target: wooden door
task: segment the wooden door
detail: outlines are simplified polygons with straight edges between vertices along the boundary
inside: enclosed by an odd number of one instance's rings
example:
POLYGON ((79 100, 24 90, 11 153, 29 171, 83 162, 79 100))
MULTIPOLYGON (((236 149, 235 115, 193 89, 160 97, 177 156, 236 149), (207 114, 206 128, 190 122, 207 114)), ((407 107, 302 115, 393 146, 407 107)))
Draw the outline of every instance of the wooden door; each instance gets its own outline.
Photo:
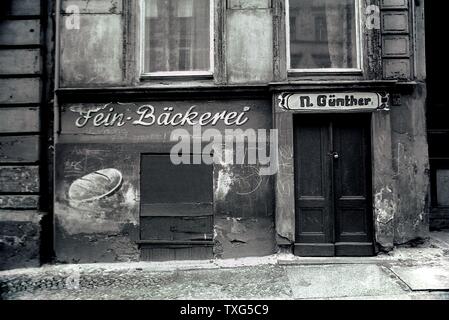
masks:
POLYGON ((372 227, 371 188, 369 115, 298 115, 295 120, 295 172, 296 216, 296 237, 295 254, 303 256, 365 256, 373 254, 372 227))

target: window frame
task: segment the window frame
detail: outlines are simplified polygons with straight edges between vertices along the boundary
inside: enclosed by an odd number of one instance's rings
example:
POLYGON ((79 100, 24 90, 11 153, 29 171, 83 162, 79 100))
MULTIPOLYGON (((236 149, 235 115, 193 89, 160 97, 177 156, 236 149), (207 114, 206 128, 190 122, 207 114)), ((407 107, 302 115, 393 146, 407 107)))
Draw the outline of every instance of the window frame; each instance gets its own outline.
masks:
POLYGON ((200 78, 202 77, 213 78, 215 71, 215 40, 214 36, 215 32, 215 0, 209 0, 209 12, 210 16, 209 27, 209 57, 210 65, 209 70, 205 71, 167 71, 145 72, 145 39, 146 35, 145 32, 146 28, 145 24, 146 4, 147 0, 139 0, 140 12, 139 34, 140 38, 139 59, 139 75, 141 79, 150 78, 164 78, 175 77, 179 78, 186 77, 196 77, 200 78))
POLYGON ((364 3, 360 0, 355 0, 356 39, 357 64, 357 68, 299 68, 301 69, 291 68, 290 36, 290 0, 285 0, 285 18, 284 22, 285 32, 285 59, 287 76, 293 75, 310 74, 322 75, 331 74, 364 74, 364 55, 363 48, 364 50, 363 35, 363 20, 361 14, 363 11, 362 4, 364 3))

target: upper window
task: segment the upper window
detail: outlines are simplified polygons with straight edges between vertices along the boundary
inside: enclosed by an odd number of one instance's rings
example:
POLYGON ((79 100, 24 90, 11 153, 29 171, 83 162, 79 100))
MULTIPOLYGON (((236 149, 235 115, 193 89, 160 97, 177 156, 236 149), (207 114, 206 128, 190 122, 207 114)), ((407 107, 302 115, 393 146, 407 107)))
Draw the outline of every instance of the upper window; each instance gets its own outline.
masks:
POLYGON ((142 46, 143 50, 142 61, 143 75, 168 75, 211 75, 213 71, 213 9, 212 0, 143 0, 143 42, 142 46))
POLYGON ((289 71, 308 72, 357 71, 361 71, 361 53, 359 23, 359 0, 287 0, 287 6, 287 63, 289 71))

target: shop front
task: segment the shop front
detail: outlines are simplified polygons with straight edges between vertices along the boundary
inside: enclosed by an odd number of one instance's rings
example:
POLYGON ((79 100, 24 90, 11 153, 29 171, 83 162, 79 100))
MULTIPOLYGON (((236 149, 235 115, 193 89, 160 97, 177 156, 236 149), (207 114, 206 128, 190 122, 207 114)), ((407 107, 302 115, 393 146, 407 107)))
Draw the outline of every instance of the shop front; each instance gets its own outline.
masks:
POLYGON ((0 155, 0 180, 4 181, 0 197, 2 236, 8 244, 4 260, 34 265, 44 262, 96 262, 228 258, 269 255, 278 252, 291 252, 300 256, 369 256, 428 236, 429 224, 438 229, 448 224, 448 158, 444 83, 437 79, 442 72, 436 21, 441 8, 422 1, 400 0, 143 0, 47 1, 41 11, 7 4, 5 27, 13 33, 2 40, 3 64, 12 70, 3 73, 0 155), (25 72, 15 53, 23 55, 30 65, 25 72), (424 17, 433 21, 425 32, 424 17))
MULTIPOLYGON (((261 94, 252 95, 252 99, 241 95, 233 98, 211 100, 212 94, 195 92, 196 97, 172 99, 161 97, 156 100, 145 99, 146 94, 140 94, 140 98, 132 102, 87 102, 79 95, 73 96, 61 105, 60 132, 56 149, 55 202, 55 247, 57 258, 62 261, 191 260, 271 254, 275 252, 274 233, 272 176, 258 174, 267 166, 257 161, 249 161, 249 155, 264 152, 269 155, 265 139, 260 140, 260 133, 267 132, 272 127, 270 101, 261 94), (259 137, 259 145, 250 144, 252 133, 259 137), (241 159, 237 157, 240 151, 244 153, 241 159)), ((229 97, 232 93, 220 94, 229 97)))
POLYGON ((422 6, 419 2, 388 0, 364 1, 359 0, 187 1, 122 1, 114 5, 106 1, 94 6, 87 1, 83 7, 63 1, 58 23, 57 80, 55 107, 54 244, 56 261, 71 262, 199 259, 261 256, 286 251, 301 256, 370 256, 427 235, 429 206, 429 159, 427 149, 425 108, 426 94, 422 32, 417 31, 423 23, 422 6))
POLYGON ((348 91, 352 86, 337 85, 333 87, 307 89, 302 86, 282 85, 274 87, 273 110, 275 127, 279 132, 279 167, 275 187, 277 244, 281 247, 293 247, 294 255, 305 256, 370 256, 391 246, 398 228, 394 219, 404 219, 400 215, 400 196, 406 190, 398 190, 394 156, 392 152, 392 144, 395 138, 395 131, 396 117, 404 116, 397 113, 398 101, 392 101, 391 96, 398 97, 405 94, 404 89, 390 83, 371 83, 371 85, 354 91, 348 91))

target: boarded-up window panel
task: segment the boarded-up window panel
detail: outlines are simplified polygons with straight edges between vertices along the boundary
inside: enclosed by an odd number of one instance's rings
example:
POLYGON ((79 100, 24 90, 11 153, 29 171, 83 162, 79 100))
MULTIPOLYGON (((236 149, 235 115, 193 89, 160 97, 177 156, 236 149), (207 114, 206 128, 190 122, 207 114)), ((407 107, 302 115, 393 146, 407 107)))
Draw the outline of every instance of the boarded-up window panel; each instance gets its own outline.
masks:
POLYGON ((40 74, 41 68, 40 49, 12 49, 10 50, 0 50, 0 74, 6 75, 15 74, 40 74))
POLYGON ((0 195, 0 209, 22 209, 27 210, 34 209, 38 209, 39 203, 39 196, 35 195, 0 195))
POLYGON ((408 6, 408 0, 381 0, 381 5, 382 9, 406 9, 408 6))
POLYGON ((408 12, 404 11, 392 12, 389 11, 382 13, 382 31, 385 35, 385 33, 409 33, 409 25, 408 12))
POLYGON ((413 43, 412 39, 411 30, 412 30, 408 5, 409 0, 381 0, 381 27, 383 46, 382 54, 383 56, 383 79, 409 79, 413 73, 413 61, 410 55, 412 51, 411 44, 413 43))
POLYGON ((16 107, 18 108, 0 108, 0 133, 11 133, 34 132, 39 132, 40 127, 39 116, 39 108, 16 107))
POLYGON ((2 166, 4 167, 0 167, 0 193, 32 193, 39 192, 39 166, 24 166, 20 167, 14 166, 8 167, 2 166))
POLYGON ((141 203, 141 216, 155 216, 160 217, 185 216, 198 216, 213 215, 213 210, 212 203, 206 202, 207 203, 201 202, 203 203, 161 203, 149 204, 141 203))
POLYGON ((40 45, 40 20, 0 20, 0 45, 40 45))
POLYGON ((186 164, 176 165, 172 164, 169 155, 143 155, 141 165, 141 198, 142 204, 169 203, 213 203, 213 183, 212 166, 203 164, 186 164))
POLYGON ((141 240, 154 243, 141 244, 141 259, 154 261, 173 260, 207 259, 213 257, 213 247, 204 243, 204 241, 213 241, 213 166, 201 164, 189 164, 173 165, 169 155, 143 155, 141 159, 141 217, 140 221, 141 233, 141 240))
POLYGON ((383 42, 383 51, 382 53, 384 57, 409 57, 410 48, 409 39, 409 35, 384 35, 382 40, 383 42))
POLYGON ((198 241, 202 241, 213 240, 213 216, 193 216, 191 217, 141 217, 141 239, 148 240, 175 240, 198 241))
POLYGON ((406 79, 410 77, 411 71, 410 59, 384 59, 383 62, 383 68, 384 78, 389 79, 406 79))
POLYGON ((6 104, 23 103, 40 103, 40 78, 8 78, 6 79, 0 79, 0 103, 6 104))
POLYGON ((27 163, 36 162, 39 160, 39 136, 0 136, 0 163, 29 162, 27 163))

